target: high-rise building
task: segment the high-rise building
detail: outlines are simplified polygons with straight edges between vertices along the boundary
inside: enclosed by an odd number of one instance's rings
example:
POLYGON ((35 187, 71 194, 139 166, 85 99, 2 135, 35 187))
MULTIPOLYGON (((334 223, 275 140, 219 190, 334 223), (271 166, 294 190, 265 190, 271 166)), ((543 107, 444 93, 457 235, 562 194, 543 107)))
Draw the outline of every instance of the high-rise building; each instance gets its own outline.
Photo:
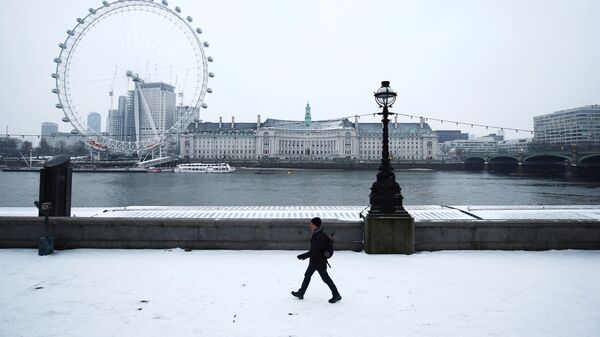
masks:
POLYGON ((109 110, 108 122, 107 131, 110 138, 115 140, 122 141, 126 139, 125 135, 126 131, 126 118, 125 120, 127 109, 127 97, 123 96, 119 96, 118 101, 118 109, 113 109, 109 110))
POLYGON ((53 134, 58 132, 58 125, 57 123, 49 122, 42 122, 41 129, 41 138, 45 138, 53 134))
POLYGON ((176 97, 173 86, 160 82, 154 83, 139 83, 140 90, 130 91, 127 102, 126 125, 126 133, 127 141, 136 141, 138 132, 141 140, 153 137, 154 133, 163 133, 173 126, 175 121, 175 111, 176 97), (139 113, 137 122, 136 119, 136 111, 139 113))
POLYGON ((553 113, 537 116, 534 117, 534 142, 538 143, 559 144, 600 144, 600 105, 590 105, 571 109, 558 111, 553 113))
POLYGON ((100 134, 101 130, 101 115, 97 112, 90 112, 87 117, 87 128, 88 132, 100 134))

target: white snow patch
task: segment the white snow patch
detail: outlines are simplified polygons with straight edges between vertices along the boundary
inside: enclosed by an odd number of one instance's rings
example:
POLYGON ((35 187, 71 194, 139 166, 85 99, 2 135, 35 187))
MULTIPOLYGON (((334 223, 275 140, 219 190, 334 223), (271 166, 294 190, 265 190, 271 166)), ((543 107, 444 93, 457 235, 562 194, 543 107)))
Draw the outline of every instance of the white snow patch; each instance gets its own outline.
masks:
POLYGON ((574 336, 598 336, 600 327, 600 251, 549 251, 543 252, 467 251, 424 252, 411 255, 369 255, 351 252, 336 252, 331 261, 333 268, 328 270, 344 298, 337 304, 328 304, 329 291, 316 272, 303 301, 289 295, 300 286, 307 263, 296 259, 297 251, 184 251, 180 249, 164 250, 95 250, 89 249, 58 251, 52 256, 40 257, 33 249, 2 249, 0 253, 0 336, 324 336, 574 336))

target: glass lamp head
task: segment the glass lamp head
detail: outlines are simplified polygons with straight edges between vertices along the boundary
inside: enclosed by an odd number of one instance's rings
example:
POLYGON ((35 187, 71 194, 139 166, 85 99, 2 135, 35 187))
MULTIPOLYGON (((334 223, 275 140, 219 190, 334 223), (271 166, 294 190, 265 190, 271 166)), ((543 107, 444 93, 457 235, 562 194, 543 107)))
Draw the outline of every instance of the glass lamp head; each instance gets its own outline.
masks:
POLYGON ((391 107, 394 103, 396 99, 397 94, 389 85, 390 81, 382 81, 382 86, 376 91, 374 95, 377 103, 382 107, 387 106, 391 107))

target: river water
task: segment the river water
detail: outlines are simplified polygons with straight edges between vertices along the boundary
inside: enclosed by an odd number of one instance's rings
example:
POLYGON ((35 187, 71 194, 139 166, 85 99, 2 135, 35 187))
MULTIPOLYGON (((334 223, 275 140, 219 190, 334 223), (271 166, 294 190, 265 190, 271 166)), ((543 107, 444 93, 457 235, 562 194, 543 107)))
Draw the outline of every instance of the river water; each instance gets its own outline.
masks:
MULTIPOLYGON (((256 206, 323 205, 327 206, 346 205, 359 206, 368 205, 371 184, 375 181, 376 171, 318 170, 251 170, 239 169, 233 174, 118 173, 73 173, 72 207, 98 207, 144 205, 168 205, 179 206, 212 205, 234 206, 241 205, 256 206)), ((495 175, 485 172, 429 171, 418 170, 395 170, 397 179, 401 187, 405 205, 541 205, 564 204, 600 205, 600 183, 552 178, 519 177, 495 175)), ((33 202, 38 199, 39 172, 0 172, 0 207, 15 206, 33 206, 33 202)))

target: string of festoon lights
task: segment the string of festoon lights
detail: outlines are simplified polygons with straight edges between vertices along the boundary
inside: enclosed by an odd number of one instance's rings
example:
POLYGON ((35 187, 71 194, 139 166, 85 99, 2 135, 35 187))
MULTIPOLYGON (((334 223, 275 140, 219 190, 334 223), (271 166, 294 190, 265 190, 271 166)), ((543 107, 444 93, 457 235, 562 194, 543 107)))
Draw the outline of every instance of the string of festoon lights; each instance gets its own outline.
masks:
MULTIPOLYGON (((393 112, 390 112, 390 115, 394 115, 418 119, 422 119, 426 122, 433 121, 443 124, 476 128, 495 129, 505 131, 513 131, 533 134, 533 130, 486 124, 482 124, 473 122, 465 122, 424 116, 393 112)), ((253 123, 241 123, 247 126, 243 128, 234 126, 240 122, 234 124, 233 128, 229 127, 220 129, 192 131, 187 130, 174 133, 154 133, 150 132, 140 133, 140 135, 147 136, 160 135, 160 136, 168 134, 175 135, 192 135, 198 133, 204 133, 208 131, 215 132, 239 132, 248 131, 247 125, 253 123)), ((324 120, 320 120, 317 122, 339 122, 345 120, 349 120, 352 118, 358 118, 372 116, 376 116, 380 113, 369 113, 332 118, 324 120)), ((302 125, 306 121, 282 121, 269 127, 287 127, 297 125, 302 125)), ((42 134, 7 134, 0 134, 0 137, 34 137, 41 138, 42 134)), ((64 135, 64 133, 60 136, 69 138, 70 137, 83 139, 96 136, 93 134, 84 135, 79 133, 75 133, 64 135)), ((112 137, 132 136, 137 134, 114 134, 102 133, 97 136, 112 137)), ((229 124, 228 122, 220 122, 223 126, 229 124)), ((51 134, 44 137, 54 137, 51 134)), ((219 122, 210 122, 217 125, 219 122)), ((197 122, 200 124, 205 122, 197 122)), ((194 124, 195 122, 189 123, 194 124)))
POLYGON ((504 131, 515 131, 515 133, 521 132, 533 134, 533 130, 524 129, 508 127, 499 126, 466 122, 457 121, 445 119, 441 119, 429 117, 420 116, 401 113, 390 113, 393 114, 413 118, 423 118, 425 122, 432 121, 436 121, 442 124, 446 123, 452 125, 460 126, 461 125, 473 128, 475 127, 479 127, 487 129, 491 128, 494 129, 498 129, 504 131))

